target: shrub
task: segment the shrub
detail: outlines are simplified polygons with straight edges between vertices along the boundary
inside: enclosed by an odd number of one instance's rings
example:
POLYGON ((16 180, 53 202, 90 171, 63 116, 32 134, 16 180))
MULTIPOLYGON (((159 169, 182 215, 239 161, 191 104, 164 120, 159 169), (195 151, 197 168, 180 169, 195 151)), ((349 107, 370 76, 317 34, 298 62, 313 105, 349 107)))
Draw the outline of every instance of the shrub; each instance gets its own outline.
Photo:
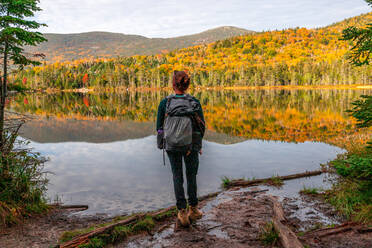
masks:
POLYGON ((344 177, 348 177, 353 178, 364 180, 372 180, 372 156, 371 154, 367 154, 363 156, 354 154, 352 154, 347 158, 343 160, 336 160, 332 162, 332 163, 338 174, 344 177))
POLYGON ((18 138, 18 131, 21 124, 16 122, 11 122, 16 128, 5 130, 4 137, 5 141, 0 151, 0 221, 6 225, 18 222, 21 217, 30 215, 34 213, 39 213, 47 209, 46 201, 44 195, 48 181, 43 171, 45 159, 38 154, 27 148, 28 143, 18 138))

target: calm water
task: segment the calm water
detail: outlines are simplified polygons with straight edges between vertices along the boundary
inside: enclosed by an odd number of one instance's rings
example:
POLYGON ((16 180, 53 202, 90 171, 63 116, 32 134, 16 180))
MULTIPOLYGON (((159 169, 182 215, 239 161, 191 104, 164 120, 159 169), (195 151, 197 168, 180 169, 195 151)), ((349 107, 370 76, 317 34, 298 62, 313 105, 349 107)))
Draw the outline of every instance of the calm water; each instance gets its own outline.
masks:
MULTIPOLYGON (((32 146, 50 159, 46 166, 46 170, 51 171, 48 195, 53 200, 57 195, 67 204, 88 204, 90 208, 86 213, 103 213, 116 214, 155 209, 168 206, 174 203, 173 189, 169 161, 163 167, 162 152, 156 149, 154 131, 157 106, 159 102, 169 92, 133 92, 92 94, 70 93, 17 95, 8 103, 8 108, 18 112, 32 114, 35 118, 24 126, 21 136, 31 140, 32 146)), ((344 112, 359 95, 372 93, 367 90, 249 90, 245 91, 221 91, 193 92, 202 102, 208 129, 204 145, 204 153, 201 157, 198 178, 199 196, 218 190, 223 176, 235 178, 267 177, 318 169, 320 165, 334 158, 344 150, 321 142, 345 133, 353 132, 353 122, 344 112)))

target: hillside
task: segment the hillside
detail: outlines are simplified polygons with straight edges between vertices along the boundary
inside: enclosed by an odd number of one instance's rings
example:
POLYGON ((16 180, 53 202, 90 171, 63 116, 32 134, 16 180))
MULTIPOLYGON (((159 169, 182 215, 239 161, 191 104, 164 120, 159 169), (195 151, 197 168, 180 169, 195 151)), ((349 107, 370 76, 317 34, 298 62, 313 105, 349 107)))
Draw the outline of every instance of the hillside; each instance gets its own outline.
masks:
POLYGON ((59 61, 72 60, 84 58, 104 58, 121 56, 144 55, 149 55, 201 44, 214 42, 214 41, 245 34, 253 32, 244 29, 227 26, 209 30, 196 34, 172 38, 149 38, 137 35, 128 35, 119 33, 99 32, 93 32, 73 34, 59 34, 47 33, 43 36, 49 40, 36 47, 29 47, 25 50, 29 52, 41 52, 45 54, 47 61, 59 61))
POLYGON ((230 38, 207 44, 198 45, 162 54, 147 56, 137 56, 95 60, 85 59, 77 61, 52 64, 28 69, 15 75, 13 79, 14 83, 22 83, 31 88, 49 88, 66 89, 86 87, 96 88, 139 87, 160 87, 169 86, 173 70, 186 70, 190 73, 194 86, 266 86, 289 85, 340 85, 357 84, 372 85, 372 73, 371 66, 352 67, 345 57, 353 43, 340 40, 342 28, 351 25, 361 26, 372 22, 372 12, 370 12, 323 28, 313 29, 299 28, 250 34, 230 38))

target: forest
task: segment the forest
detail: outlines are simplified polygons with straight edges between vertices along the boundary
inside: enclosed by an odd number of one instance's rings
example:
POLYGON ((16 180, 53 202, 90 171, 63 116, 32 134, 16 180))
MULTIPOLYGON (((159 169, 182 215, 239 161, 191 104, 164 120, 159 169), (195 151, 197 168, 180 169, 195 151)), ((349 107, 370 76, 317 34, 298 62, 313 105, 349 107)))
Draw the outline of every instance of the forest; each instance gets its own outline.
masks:
POLYGON ((170 86, 172 70, 187 70, 191 76, 194 87, 266 86, 311 86, 334 85, 372 85, 372 73, 371 66, 353 67, 349 62, 347 56, 353 41, 344 41, 339 38, 342 29, 351 25, 358 26, 364 26, 372 21, 372 11, 323 28, 312 29, 302 28, 294 28, 278 31, 270 31, 239 36, 215 42, 205 45, 200 45, 154 55, 140 55, 128 57, 84 59, 47 64, 45 61, 42 66, 32 67, 14 73, 11 77, 12 84, 34 89, 55 89, 62 90, 67 89, 90 88, 99 89, 106 88, 133 88, 144 87, 157 88, 170 86))

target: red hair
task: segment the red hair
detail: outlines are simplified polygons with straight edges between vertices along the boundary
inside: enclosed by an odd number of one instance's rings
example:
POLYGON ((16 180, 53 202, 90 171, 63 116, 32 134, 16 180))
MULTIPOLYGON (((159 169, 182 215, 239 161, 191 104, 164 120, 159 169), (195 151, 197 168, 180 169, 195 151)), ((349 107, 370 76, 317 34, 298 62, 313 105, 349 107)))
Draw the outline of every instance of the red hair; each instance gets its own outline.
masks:
POLYGON ((187 90, 190 84, 190 78, 186 72, 184 71, 177 71, 175 70, 173 74, 173 78, 172 82, 173 84, 173 88, 175 88, 183 92, 187 90))

